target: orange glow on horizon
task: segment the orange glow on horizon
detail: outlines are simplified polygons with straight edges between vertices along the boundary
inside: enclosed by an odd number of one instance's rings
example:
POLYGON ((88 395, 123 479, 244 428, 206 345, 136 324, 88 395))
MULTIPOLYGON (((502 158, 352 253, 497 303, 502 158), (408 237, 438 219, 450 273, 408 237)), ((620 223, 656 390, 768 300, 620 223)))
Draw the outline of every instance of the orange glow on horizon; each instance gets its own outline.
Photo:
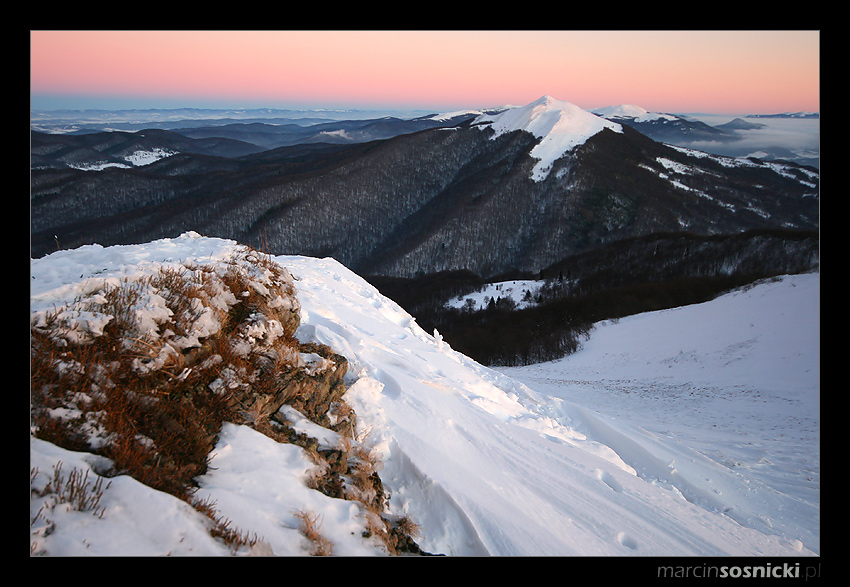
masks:
POLYGON ((775 112, 819 109, 819 33, 815 31, 161 31, 31 31, 31 95, 48 95, 171 98, 190 108, 198 100, 216 100, 237 105, 244 101, 272 107, 288 103, 348 106, 368 105, 461 108, 527 104, 545 94, 588 108, 628 103, 659 112, 775 112))

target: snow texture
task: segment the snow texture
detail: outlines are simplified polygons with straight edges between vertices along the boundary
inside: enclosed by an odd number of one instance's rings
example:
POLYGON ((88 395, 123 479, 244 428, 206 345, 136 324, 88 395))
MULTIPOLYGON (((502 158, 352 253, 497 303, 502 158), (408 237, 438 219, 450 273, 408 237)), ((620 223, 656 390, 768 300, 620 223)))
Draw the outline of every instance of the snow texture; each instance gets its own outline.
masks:
MULTIPOLYGON (((490 370, 453 350, 437 333, 427 333, 399 306, 332 258, 275 257, 293 276, 303 316, 298 339, 326 343, 349 360, 345 400, 358 412, 358 434, 379 457, 392 515, 408 515, 422 527, 417 543, 427 552, 454 555, 814 556, 819 552, 819 412, 819 274, 791 276, 730 294, 708 303, 599 324, 582 350, 562 360, 522 368, 490 370)), ((240 530, 260 536, 261 544, 247 554, 306 555, 311 545, 298 531, 298 512, 315 512, 336 555, 384 555, 386 551, 362 534, 365 514, 356 502, 333 499, 307 488, 304 481, 312 465, 300 447, 277 443, 246 426, 226 424, 213 453, 209 471, 200 478, 199 498, 215 501, 218 512, 240 530)), ((203 517, 181 501, 120 475, 104 491, 101 517, 31 498, 31 542, 36 553, 51 555, 231 555, 230 550, 205 532, 203 517)), ((161 265, 192 260, 199 264, 216 263, 234 251, 235 242, 189 234, 141 245, 103 247, 93 244, 31 261, 31 314, 69 303, 101 280, 144 274, 161 265)), ((70 452, 31 437, 30 463, 40 471, 31 484, 38 491, 57 462, 95 474, 108 468, 99 456, 70 452)), ((335 434, 304 421, 289 407, 286 416, 328 446, 336 442, 335 434)))

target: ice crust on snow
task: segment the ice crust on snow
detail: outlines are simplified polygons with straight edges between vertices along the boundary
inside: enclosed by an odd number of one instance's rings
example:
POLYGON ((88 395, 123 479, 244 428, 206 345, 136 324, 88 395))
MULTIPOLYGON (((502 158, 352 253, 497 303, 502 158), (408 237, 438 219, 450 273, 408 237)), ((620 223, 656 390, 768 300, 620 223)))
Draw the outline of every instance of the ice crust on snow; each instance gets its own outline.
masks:
POLYGON ((547 178, 553 162, 605 128, 622 133, 622 128, 618 123, 609 121, 583 109, 569 102, 555 99, 550 96, 544 96, 526 106, 510 108, 495 115, 483 115, 477 118, 475 124, 488 124, 495 132, 493 138, 518 130, 530 132, 540 140, 532 150, 531 155, 539 160, 533 168, 532 177, 536 182, 547 178))
MULTIPOLYGON (((456 555, 810 556, 819 552, 818 449, 818 274, 788 277, 695 306, 598 325, 584 349, 560 361, 511 370, 489 369, 454 351, 437 333, 427 333, 403 309, 335 260, 282 255, 274 259, 292 274, 301 308, 300 341, 326 343, 349 360, 345 400, 357 411, 358 431, 382 462, 381 478, 389 494, 391 514, 409 516, 422 527, 419 545, 428 552, 456 555)), ((310 547, 298 531, 297 511, 318 513, 322 531, 338 555, 382 555, 381 547, 362 536, 364 513, 357 503, 334 499, 307 488, 303 482, 312 464, 298 446, 277 444, 249 427, 226 424, 212 454, 210 471, 199 478, 199 498, 214 501, 220 514, 239 529, 262 537, 262 549, 248 554, 307 555, 310 547)), ((102 517, 58 507, 48 512, 54 526, 48 533, 42 516, 30 529, 39 551, 51 555, 229 555, 231 551, 206 533, 200 515, 181 501, 119 475, 104 492, 102 517)), ((31 260, 31 314, 72 303, 96 281, 141 276, 162 265, 187 262, 212 265, 231 255, 237 243, 189 234, 145 244, 107 247, 92 245, 31 260)), ((42 487, 56 462, 95 473, 108 468, 100 456, 67 451, 32 437, 30 465, 39 469, 32 488, 42 487)), ((337 440, 330 431, 316 430, 289 407, 283 415, 330 446, 337 440)), ((31 520, 45 499, 31 499, 31 520)))

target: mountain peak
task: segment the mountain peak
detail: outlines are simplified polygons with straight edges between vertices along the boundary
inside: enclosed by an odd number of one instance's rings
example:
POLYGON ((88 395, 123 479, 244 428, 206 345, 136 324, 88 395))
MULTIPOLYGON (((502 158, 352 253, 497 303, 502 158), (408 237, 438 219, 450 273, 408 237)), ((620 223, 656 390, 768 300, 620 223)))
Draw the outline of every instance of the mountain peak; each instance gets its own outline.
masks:
POLYGON ((541 140, 531 151, 531 155, 539 160, 532 171, 532 177, 536 182, 546 178, 554 161, 602 130, 607 127, 616 132, 622 132, 622 127, 618 124, 600 117, 572 103, 545 95, 525 106, 511 108, 495 115, 483 115, 476 121, 481 124, 489 124, 495 132, 494 138, 504 134, 518 130, 530 132, 541 140))

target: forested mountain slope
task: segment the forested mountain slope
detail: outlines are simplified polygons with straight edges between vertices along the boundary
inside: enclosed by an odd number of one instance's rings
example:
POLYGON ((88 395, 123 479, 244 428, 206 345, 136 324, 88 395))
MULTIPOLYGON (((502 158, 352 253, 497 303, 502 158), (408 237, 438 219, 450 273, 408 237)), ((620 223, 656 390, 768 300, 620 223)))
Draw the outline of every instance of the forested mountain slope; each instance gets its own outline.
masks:
POLYGON ((107 244, 142 242, 194 230, 207 235, 237 239, 275 254, 331 256, 361 274, 409 276, 446 270, 469 270, 486 277, 513 270, 538 271, 566 257, 627 237, 684 230, 700 234, 732 233, 759 228, 817 229, 819 222, 818 171, 792 164, 717 157, 673 147, 655 141, 629 127, 603 129, 556 158, 543 179, 533 176, 539 160, 531 151, 546 139, 524 129, 495 133, 493 119, 480 118, 471 124, 422 131, 355 145, 298 145, 235 158, 179 153, 142 167, 105 169, 101 171, 32 169, 32 254, 37 257, 53 250, 91 242, 107 244))

